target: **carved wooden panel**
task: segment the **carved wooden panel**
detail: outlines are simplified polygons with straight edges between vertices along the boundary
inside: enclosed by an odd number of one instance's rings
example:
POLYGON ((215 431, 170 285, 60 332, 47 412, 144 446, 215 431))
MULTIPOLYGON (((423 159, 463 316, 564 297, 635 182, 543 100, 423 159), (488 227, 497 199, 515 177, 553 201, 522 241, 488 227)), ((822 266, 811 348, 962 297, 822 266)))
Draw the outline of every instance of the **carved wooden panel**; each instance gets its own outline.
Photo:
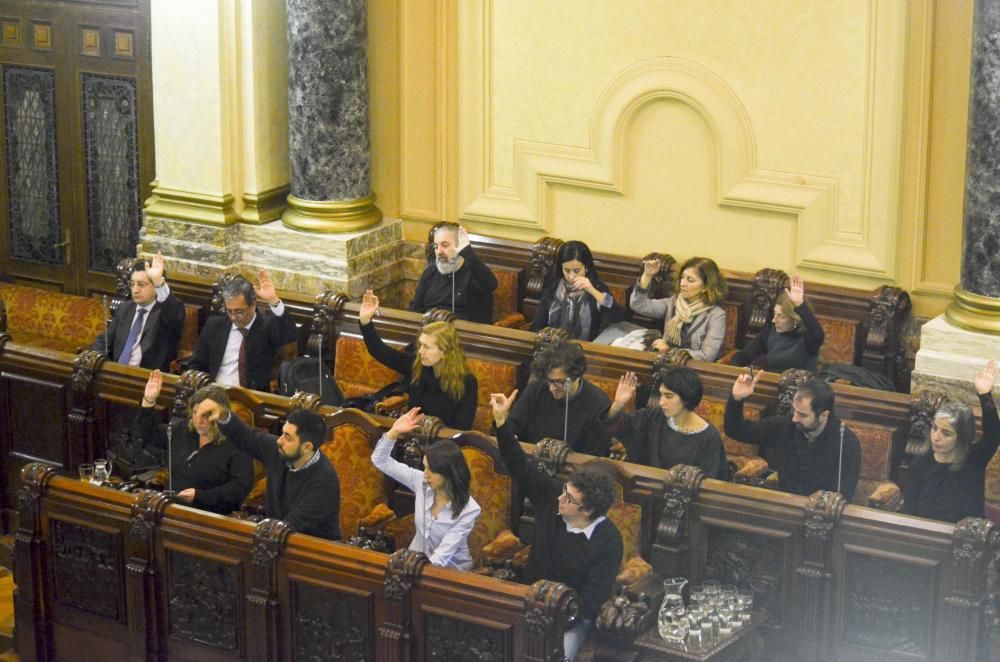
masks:
POLYGON ((122 539, 117 532, 103 531, 53 519, 51 521, 53 582, 54 596, 57 603, 84 610, 102 616, 124 622, 122 562, 122 539))
POLYGON ((707 527, 707 561, 704 578, 717 580, 723 584, 734 584, 742 590, 751 590, 754 594, 753 609, 767 613, 768 626, 780 626, 783 619, 783 577, 784 541, 770 537, 714 527, 707 527))
POLYGON ((354 595, 302 582, 293 582, 292 587, 292 633, 293 659, 306 661, 357 662, 367 662, 374 659, 374 602, 372 596, 354 595))
POLYGON ((198 642, 229 651, 240 651, 240 603, 243 593, 238 563, 223 562, 169 550, 168 555, 169 572, 167 581, 169 630, 171 636, 198 642))
POLYGON ((906 564, 857 553, 848 553, 845 604, 845 640, 852 644, 894 652, 925 656, 929 654, 929 636, 932 631, 931 608, 932 593, 935 579, 932 567, 906 564))
POLYGON ((425 612, 423 617, 425 650, 424 660, 438 662, 474 662, 478 661, 499 662, 509 659, 509 649, 507 632, 468 621, 439 614, 425 612))
POLYGON ((27 459, 40 459, 62 466, 69 451, 65 447, 67 418, 69 414, 65 399, 66 384, 49 382, 7 374, 9 400, 6 404, 12 453, 27 459), (46 416, 39 416, 36 408, 22 406, 25 402, 38 403, 59 403, 57 407, 47 410, 46 416))

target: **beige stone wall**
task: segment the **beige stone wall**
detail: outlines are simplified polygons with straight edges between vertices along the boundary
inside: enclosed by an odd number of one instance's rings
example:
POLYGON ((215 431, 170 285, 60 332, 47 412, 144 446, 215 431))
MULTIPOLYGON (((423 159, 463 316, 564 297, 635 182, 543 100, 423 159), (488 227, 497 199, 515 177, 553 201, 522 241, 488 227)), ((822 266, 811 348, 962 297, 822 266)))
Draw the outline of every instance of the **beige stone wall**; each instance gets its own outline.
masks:
POLYGON ((729 268, 750 271, 767 265, 802 274, 807 280, 865 288, 891 282, 912 291, 917 314, 930 316, 942 311, 959 276, 971 0, 853 0, 831 3, 820 0, 674 1, 587 0, 585 12, 575 0, 464 0, 460 3, 404 0, 395 12, 371 16, 374 24, 389 20, 398 32, 398 66, 372 69, 373 90, 384 76, 399 76, 399 213, 407 222, 407 238, 422 239, 427 223, 448 217, 483 233, 529 239, 545 234, 581 239, 602 250, 638 255, 653 247, 681 257, 705 253, 729 268))

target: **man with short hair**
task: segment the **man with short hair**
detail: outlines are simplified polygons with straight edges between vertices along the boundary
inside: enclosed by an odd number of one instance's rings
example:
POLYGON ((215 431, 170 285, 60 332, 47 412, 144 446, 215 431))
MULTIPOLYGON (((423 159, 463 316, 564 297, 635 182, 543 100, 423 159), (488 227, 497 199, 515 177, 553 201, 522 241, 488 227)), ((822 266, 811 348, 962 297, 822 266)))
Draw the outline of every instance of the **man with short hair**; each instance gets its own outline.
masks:
POLYGON ((319 449, 326 442, 328 433, 325 421, 319 413, 304 409, 292 410, 283 426, 281 437, 247 426, 227 408, 211 401, 213 408, 211 417, 218 422, 219 431, 236 447, 262 463, 266 473, 265 511, 267 517, 283 520, 297 532, 331 540, 340 540, 339 514, 340 496, 338 475, 330 461, 319 449))
POLYGON ((533 360, 531 368, 534 380, 528 383, 510 415, 510 428, 519 440, 533 443, 547 437, 566 441, 574 451, 603 457, 608 456, 611 442, 603 421, 604 416, 610 406, 610 400, 604 392, 583 378, 587 367, 586 359, 580 344, 572 342, 562 342, 546 348, 533 360))
POLYGON ((287 313, 266 270, 259 270, 258 277, 260 285, 257 289, 244 277, 236 277, 223 287, 222 294, 226 315, 213 315, 204 325, 188 368, 209 373, 215 382, 226 385, 235 385, 259 391, 269 391, 274 354, 283 346, 297 339, 296 324, 287 313), (256 308, 257 298, 269 306, 270 314, 259 314, 256 308))
POLYGON ((467 231, 463 227, 449 223, 440 225, 433 235, 434 249, 434 262, 426 267, 418 283, 408 310, 422 313, 434 308, 452 310, 458 319, 489 324, 493 322, 493 293, 498 284, 496 278, 487 265, 481 261, 472 248, 467 231))
POLYGON ((753 378, 747 373, 741 374, 734 383, 731 395, 726 404, 724 424, 725 433, 735 440, 758 445, 762 450, 766 449, 769 463, 778 473, 779 490, 807 496, 819 490, 838 491, 849 501, 853 498, 859 478, 861 459, 860 444, 854 433, 833 414, 834 392, 827 382, 814 378, 802 383, 793 397, 791 416, 771 416, 756 422, 745 420, 743 414, 743 401, 752 394, 763 372, 759 371, 753 378))
POLYGON ((620 532, 606 516, 616 497, 614 481, 600 465, 585 465, 576 469, 566 482, 549 476, 529 460, 511 431, 508 416, 517 394, 516 390, 508 397, 501 393, 490 394, 498 445, 504 462, 521 493, 531 501, 535 515, 530 554, 525 569, 524 580, 529 583, 542 579, 565 583, 576 591, 579 599, 578 622, 564 634, 564 656, 572 661, 590 629, 601 605, 610 598, 616 576, 620 569, 623 553, 623 545, 620 532))
POLYGON ((133 261, 130 279, 131 297, 117 308, 105 332, 97 337, 93 345, 93 349, 113 360, 123 364, 151 369, 167 370, 177 355, 178 347, 186 315, 184 304, 172 294, 165 278, 165 262, 162 254, 158 253, 149 261, 140 258, 133 261))

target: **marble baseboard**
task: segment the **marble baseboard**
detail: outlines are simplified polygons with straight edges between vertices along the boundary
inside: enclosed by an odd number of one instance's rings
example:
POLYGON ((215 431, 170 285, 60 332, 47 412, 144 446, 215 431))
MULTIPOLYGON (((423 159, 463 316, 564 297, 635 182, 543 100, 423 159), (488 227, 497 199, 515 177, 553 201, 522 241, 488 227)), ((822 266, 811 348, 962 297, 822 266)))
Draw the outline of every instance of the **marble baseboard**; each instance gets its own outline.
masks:
MULTIPOLYGON (((921 327, 920 348, 916 353, 914 369, 911 378, 911 392, 915 394, 923 391, 932 390, 943 392, 951 399, 972 404, 979 404, 972 383, 973 377, 989 359, 1000 359, 1000 336, 976 332, 953 326, 943 315, 929 321, 921 327)), ((1000 388, 994 388, 994 394, 1000 394, 1000 388)))

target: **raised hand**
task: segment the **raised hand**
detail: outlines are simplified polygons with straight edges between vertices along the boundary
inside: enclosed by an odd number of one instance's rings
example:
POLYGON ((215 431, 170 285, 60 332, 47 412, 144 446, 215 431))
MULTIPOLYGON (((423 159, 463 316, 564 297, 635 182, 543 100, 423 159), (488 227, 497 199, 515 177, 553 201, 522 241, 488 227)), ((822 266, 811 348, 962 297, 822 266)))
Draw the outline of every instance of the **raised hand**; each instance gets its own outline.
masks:
POLYGON ((165 262, 161 252, 159 252, 153 256, 151 261, 146 261, 146 272, 154 286, 158 287, 158 286, 162 285, 164 278, 165 262))
POLYGON ((981 371, 976 374, 973 380, 977 393, 982 394, 990 393, 1000 374, 1000 368, 995 360, 989 360, 981 371))
POLYGON ((142 407, 154 407, 161 391, 163 380, 161 371, 157 369, 151 372, 147 381, 144 391, 142 407))
POLYGON ((378 313, 380 303, 378 298, 370 288, 363 295, 359 312, 359 321, 362 325, 366 325, 370 323, 372 318, 378 313))
POLYGON ((790 282, 790 287, 784 290, 791 301, 796 307, 802 304, 804 300, 804 281, 800 276, 796 275, 791 277, 790 282))
POLYGON ((614 399, 614 405, 619 405, 623 407, 626 405, 635 397, 638 380, 634 372, 628 371, 620 379, 617 387, 614 399))
POLYGON ((420 413, 420 407, 414 407, 403 414, 396 420, 390 429, 386 434, 387 438, 395 442, 404 434, 408 434, 419 428, 425 416, 420 413))
POLYGON ((457 234, 457 251, 460 252, 470 245, 471 242, 468 231, 463 226, 459 226, 457 234))
POLYGON ((579 291, 581 290, 590 292, 593 288, 592 281, 584 275, 580 275, 573 280, 572 285, 572 289, 579 291))
POLYGON ((660 270, 662 266, 661 260, 657 259, 643 259, 643 272, 640 278, 640 285, 643 289, 648 287, 652 279, 660 270))
POLYGON ((279 299, 269 273, 265 268, 258 271, 258 278, 259 284, 255 289, 257 298, 269 306, 278 303, 279 299))
POLYGON ((734 383, 732 390, 733 399, 737 401, 741 401, 753 394, 756 385, 764 371, 758 371, 753 377, 748 373, 744 373, 740 374, 734 383))
POLYGON ((493 410, 495 424, 499 427, 503 425, 516 398, 518 391, 516 388, 508 397, 501 393, 493 393, 490 397, 490 403, 493 410))

